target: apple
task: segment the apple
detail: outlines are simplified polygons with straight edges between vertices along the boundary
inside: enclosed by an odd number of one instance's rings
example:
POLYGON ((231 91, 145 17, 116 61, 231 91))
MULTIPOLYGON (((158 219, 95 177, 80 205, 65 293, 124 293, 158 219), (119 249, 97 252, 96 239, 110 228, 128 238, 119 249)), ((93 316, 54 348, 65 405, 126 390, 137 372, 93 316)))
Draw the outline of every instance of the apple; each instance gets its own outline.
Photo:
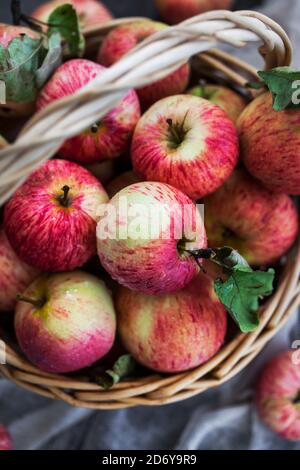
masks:
POLYGON ((24 263, 20 260, 12 248, 2 227, 0 229, 0 312, 13 311, 16 303, 16 298, 17 294, 23 291, 38 275, 38 271, 24 263))
POLYGON ((260 416, 271 429, 282 437, 291 440, 296 441, 300 441, 300 362, 296 363, 293 359, 294 351, 284 351, 273 358, 264 368, 258 381, 256 389, 256 402, 260 416))
POLYGON ((83 265, 96 253, 96 216, 99 206, 108 201, 108 197, 100 182, 85 169, 74 163, 62 160, 51 160, 40 166, 25 182, 17 191, 5 207, 4 218, 4 223, 7 236, 18 256, 26 263, 43 271, 57 271, 72 270, 83 265))
POLYGON ((130 185, 136 183, 140 182, 140 180, 135 173, 131 170, 130 170, 119 175, 108 183, 106 186, 106 190, 110 198, 114 196, 120 191, 130 185))
MULTIPOLYGON (((134 129, 140 117, 140 106, 138 98, 135 91, 131 89, 123 98, 107 115, 80 134, 67 140, 59 151, 59 156, 86 164, 98 162, 106 159, 118 157, 128 149, 134 129)), ((74 59, 65 63, 59 67, 42 90, 37 101, 37 109, 40 110, 46 107, 54 101, 73 94, 88 83, 105 70, 105 67, 88 60, 82 59, 74 59)))
POLYGON ((209 84, 203 85, 198 85, 190 89, 187 93, 196 96, 201 97, 210 101, 214 104, 220 106, 228 115, 235 124, 236 124, 238 118, 242 112, 245 108, 247 104, 246 100, 240 95, 226 86, 217 85, 209 84))
POLYGON ((204 199, 205 217, 205 225, 210 246, 213 247, 230 246, 238 250, 241 255, 252 265, 267 265, 275 262, 291 247, 297 237, 298 229, 298 217, 296 208, 292 200, 289 196, 272 192, 266 189, 243 169, 237 169, 217 192, 204 199))
POLYGON ((133 136, 131 152, 134 170, 142 180, 157 181, 169 184, 181 190, 194 200, 199 199, 217 189, 229 176, 237 163, 239 150, 237 131, 234 125, 225 112, 219 107, 202 98, 185 94, 165 98, 156 103, 142 116, 137 125, 133 136))
POLYGON ((12 439, 10 434, 6 428, 2 425, 0 423, 0 451, 7 451, 12 450, 12 439))
POLYGON ((112 298, 103 281, 87 273, 79 271, 69 272, 42 276, 29 286, 20 297, 16 308, 15 329, 19 345, 28 359, 41 370, 52 373, 65 373, 75 371, 91 365, 106 355, 113 345, 115 337, 116 323, 116 318, 112 298))
MULTIPOLYGON (((153 34, 166 28, 165 24, 145 19, 142 21, 137 21, 124 25, 118 26, 109 32, 99 49, 98 56, 98 62, 106 66, 110 66, 116 62, 128 52, 142 41, 153 34)), ((138 89, 137 90, 138 95, 143 108, 146 109, 154 103, 162 98, 184 92, 188 86, 190 70, 189 64, 186 63, 164 78, 154 83, 138 89)))
POLYGON ((136 360, 145 366, 156 371, 170 373, 181 372, 199 366, 215 355, 224 342, 227 326, 227 312, 216 296, 212 280, 207 276, 201 273, 185 288, 175 293, 162 296, 152 296, 133 291, 123 287, 119 290, 116 300, 116 307, 118 315, 118 328, 124 345, 136 360))
POLYGON ((233 4, 233 0, 156 0, 156 4, 160 14, 164 20, 170 24, 176 24, 189 18, 202 13, 213 10, 222 9, 230 9, 233 4))
POLYGON ((200 269, 194 259, 186 250, 205 248, 207 243, 204 226, 200 213, 195 205, 184 193, 168 185, 155 182, 141 182, 129 186, 119 192, 111 199, 107 210, 100 214, 97 229, 97 237, 98 253, 101 263, 114 280, 127 287, 148 294, 160 294, 172 292, 184 287, 195 277, 200 269))
POLYGON ((238 123, 238 127, 240 135, 242 159, 249 172, 256 178, 260 180, 267 188, 274 191, 294 195, 300 195, 300 135, 299 131, 300 121, 300 111, 296 109, 291 109, 283 111, 275 111, 272 107, 272 97, 270 93, 264 93, 258 97, 248 105, 240 117, 238 123))
POLYGON ((31 16, 43 22, 47 23, 48 19, 50 15, 57 7, 66 3, 71 3, 76 10, 80 20, 82 27, 85 27, 106 22, 112 20, 112 14, 104 4, 97 0, 52 0, 41 5, 33 12, 31 16))
POLYGON ((113 160, 107 160, 100 162, 87 165, 85 165, 85 168, 89 171, 104 185, 108 183, 114 176, 115 173, 114 162, 113 160))
MULTIPOLYGON (((23 35, 26 35, 34 39, 41 37, 38 33, 28 28, 20 26, 9 25, 0 23, 0 45, 6 49, 12 40, 23 35)), ((0 116, 7 118, 13 118, 27 116, 33 113, 34 109, 34 103, 22 102, 18 102, 8 101, 4 104, 0 104, 0 116)))

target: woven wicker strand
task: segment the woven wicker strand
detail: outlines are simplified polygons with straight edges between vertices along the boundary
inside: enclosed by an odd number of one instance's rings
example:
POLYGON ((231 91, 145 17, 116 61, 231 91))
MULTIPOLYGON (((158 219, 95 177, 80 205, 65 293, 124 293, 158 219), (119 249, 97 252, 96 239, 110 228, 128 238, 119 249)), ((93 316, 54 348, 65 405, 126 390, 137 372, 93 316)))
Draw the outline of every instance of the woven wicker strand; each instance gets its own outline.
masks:
MULTIPOLYGON (((200 53, 199 62, 201 67, 220 72, 230 83, 242 87, 249 81, 257 78, 256 70, 250 65, 215 47, 219 42, 241 48, 250 43, 257 43, 259 51, 265 62, 266 69, 290 64, 292 52, 289 39, 280 26, 266 16, 250 11, 231 12, 225 11, 216 11, 197 16, 174 27, 167 28, 150 37, 104 73, 76 94, 56 102, 36 115, 28 122, 15 143, 0 151, 0 205, 4 203, 31 171, 41 163, 54 155, 64 140, 80 132, 105 115, 119 100, 128 89, 143 86, 167 75, 189 57, 200 53)), ((34 367, 11 345, 7 343, 7 365, 0 365, 0 371, 3 376, 25 389, 49 398, 62 400, 74 406, 98 409, 117 409, 141 405, 151 406, 172 403, 188 398, 227 381, 247 366, 290 317, 300 303, 300 243, 289 255, 276 292, 261 309, 259 327, 251 334, 239 334, 228 343, 208 362, 193 370, 168 376, 153 374, 146 377, 125 380, 107 391, 83 378, 75 378, 45 373, 34 367)), ((128 18, 110 22, 104 25, 90 27, 85 32, 88 54, 95 53, 104 35, 112 28, 142 18, 128 18)))

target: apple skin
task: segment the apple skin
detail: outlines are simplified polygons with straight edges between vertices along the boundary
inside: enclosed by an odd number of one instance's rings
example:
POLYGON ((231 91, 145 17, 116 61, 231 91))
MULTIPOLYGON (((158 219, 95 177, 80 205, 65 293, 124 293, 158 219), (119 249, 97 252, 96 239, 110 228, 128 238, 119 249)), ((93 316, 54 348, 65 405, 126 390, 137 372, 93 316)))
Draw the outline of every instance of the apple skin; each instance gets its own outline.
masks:
POLYGON ((38 276, 39 272, 35 269, 22 262, 18 257, 12 248, 8 240, 3 228, 0 228, 0 312, 6 312, 14 310, 16 303, 16 296, 20 293, 38 276))
POLYGON ((71 3, 76 10, 80 20, 82 27, 86 27, 91 25, 103 23, 111 20, 113 17, 111 13, 107 8, 107 7, 97 0, 68 0, 67 2, 64 0, 53 0, 39 6, 32 14, 31 16, 43 22, 47 22, 50 15, 57 7, 66 3, 71 3))
POLYGON ((275 191, 293 195, 300 195, 300 135, 299 131, 300 121, 300 111, 291 109, 283 111, 275 111, 272 107, 272 97, 270 93, 264 93, 258 97, 248 105, 238 120, 238 127, 240 136, 241 148, 241 155, 244 163, 248 170, 254 177, 258 179, 269 189, 275 191))
MULTIPOLYGON (((28 103, 7 101, 5 104, 0 104, 0 116, 7 118, 25 117, 31 115, 34 111, 36 105, 32 102, 28 103)), ((38 33, 30 29, 25 27, 9 25, 0 23, 0 43, 5 49, 12 40, 25 34, 31 38, 36 39, 40 37, 38 33)))
POLYGON ((289 440, 296 441, 300 441, 300 364, 295 364, 292 357, 295 352, 290 350, 282 352, 273 358, 264 368, 258 381, 256 389, 256 403, 260 416, 271 429, 282 437, 289 440))
POLYGON ((2 425, 0 423, 0 451, 8 451, 12 450, 12 439, 10 434, 6 428, 2 425))
POLYGON ((105 185, 113 178, 115 173, 114 162, 113 160, 106 160, 101 162, 88 165, 85 165, 85 168, 91 173, 104 185, 105 185))
POLYGON ((53 272, 71 270, 81 266, 96 254, 96 216, 99 206, 108 201, 108 197, 100 182, 85 169, 74 163, 62 160, 50 160, 38 168, 17 191, 5 207, 4 224, 7 236, 18 256, 26 263, 43 271, 53 272), (62 189, 66 184, 70 188, 66 207, 59 200, 63 195, 62 189))
POLYGON ((120 191, 130 185, 136 183, 140 182, 140 180, 134 172, 130 170, 121 174, 109 182, 106 186, 106 190, 110 199, 114 196, 120 191))
MULTIPOLYGON (((118 26, 108 33, 101 46, 98 53, 98 62, 108 67, 112 65, 142 41, 153 34, 166 28, 165 24, 149 20, 138 21, 125 25, 118 26)), ((140 100, 143 109, 147 109, 155 102, 165 97, 185 92, 189 82, 190 67, 187 62, 176 70, 159 81, 136 90, 140 100)))
POLYGON ((230 246, 238 250, 247 260, 250 264, 256 266, 272 264, 280 258, 292 245, 297 237, 298 229, 298 217, 296 208, 292 200, 289 196, 268 191, 256 180, 243 169, 237 169, 217 192, 204 199, 205 223, 210 247, 230 246))
POLYGON ((8 144, 8 143, 0 134, 0 150, 5 148, 8 144))
POLYGON ((216 190, 230 175, 237 163, 239 150, 238 138, 236 128, 225 112, 219 107, 204 99, 190 95, 177 95, 160 100, 147 111, 138 122, 133 137, 131 151, 133 166, 136 173, 143 180, 164 182, 181 190, 194 200, 199 199, 216 190), (175 142, 167 122, 170 118, 178 132, 182 134, 179 145, 175 142))
MULTIPOLYGON (((131 89, 123 98, 112 110, 97 123, 92 126, 81 134, 67 140, 58 152, 61 157, 87 164, 98 162, 107 159, 119 157, 123 153, 129 148, 132 135, 135 127, 140 117, 141 113, 139 101, 135 91, 131 89)), ((42 90, 37 101, 37 109, 39 110, 44 108, 53 102, 64 97, 71 95, 87 84, 98 75, 104 72, 105 67, 88 60, 82 59, 74 59, 65 63, 59 67, 42 90)))
MULTIPOLYGON (((154 226, 150 211, 159 207, 160 212, 158 236, 151 238, 145 226, 146 233, 140 232, 140 238, 135 238, 127 233, 127 238, 117 230, 111 237, 100 236, 100 227, 103 232, 104 218, 100 217, 97 228, 97 235, 98 253, 101 263, 115 281, 128 288, 148 294, 162 294, 176 291, 184 287, 197 275, 199 268, 193 257, 177 247, 180 241, 186 249, 195 249, 206 248, 207 242, 204 226, 200 213, 190 199, 182 192, 168 185, 155 182, 140 182, 127 187, 115 195, 110 201, 110 207, 114 208, 116 213, 117 228, 124 226, 126 222, 129 229, 133 220, 128 209, 128 217, 124 223, 124 215, 120 213, 120 201, 125 200, 128 208, 133 207, 138 204, 145 208, 144 215, 149 225, 154 226), (191 230, 184 230, 185 239, 191 241, 185 243, 185 240, 176 238, 173 227, 183 228, 182 212, 185 205, 192 210, 188 220, 191 230), (172 211, 172 206, 180 208, 172 211)), ((107 218, 109 229, 114 225, 114 219, 107 218)))
POLYGON ((225 338, 227 326, 227 313, 215 294, 212 280, 201 272, 187 287, 175 293, 162 296, 155 296, 147 295, 124 288, 119 289, 116 300, 116 307, 118 315, 118 326, 122 341, 126 348, 138 362, 149 368, 159 372, 175 373, 187 370, 198 366, 209 360, 221 347, 225 338))
POLYGON ((194 16, 208 11, 220 9, 230 9, 233 4, 233 0, 156 0, 156 5, 162 17, 167 23, 172 24, 176 24, 194 16))
POLYGON ((26 302, 19 301, 16 308, 15 327, 18 342, 22 350, 31 362, 43 371, 54 373, 66 373, 78 370, 91 365, 106 355, 114 343, 116 327, 116 318, 112 298, 103 281, 87 273, 79 271, 68 273, 62 273, 40 277, 26 289, 23 295, 33 299, 44 301, 43 306, 38 307, 26 302))
POLYGON ((201 97, 208 100, 214 104, 219 106, 225 111, 232 121, 236 124, 237 121, 242 112, 245 108, 247 104, 246 100, 240 95, 234 91, 227 87, 219 85, 208 84, 202 86, 198 85, 190 89, 187 93, 196 96, 201 97))

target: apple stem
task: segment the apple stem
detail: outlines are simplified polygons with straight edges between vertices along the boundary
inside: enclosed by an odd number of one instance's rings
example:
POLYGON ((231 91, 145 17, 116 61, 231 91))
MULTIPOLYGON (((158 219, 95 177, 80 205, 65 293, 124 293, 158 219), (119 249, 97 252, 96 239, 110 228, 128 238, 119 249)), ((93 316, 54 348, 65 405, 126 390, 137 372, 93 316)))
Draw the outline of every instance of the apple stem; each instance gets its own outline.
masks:
POLYGON ((68 196, 70 189, 71 188, 67 185, 66 185, 61 188, 62 192, 63 190, 63 195, 59 196, 58 199, 60 203, 63 207, 68 207, 69 205, 69 200, 68 196))
POLYGON ((18 26, 19 25, 20 25, 22 13, 21 10, 21 1, 19 0, 11 0, 11 11, 13 20, 13 24, 18 26))
POLYGON ((25 296, 21 295, 17 295, 16 300, 19 302, 24 302, 29 303, 36 307, 36 308, 40 308, 44 305, 44 301, 40 299, 35 299, 25 296))
POLYGON ((180 145, 182 141, 179 134, 176 129, 174 125, 173 124, 173 120, 171 119, 167 119, 166 121, 169 127, 169 130, 172 135, 172 136, 174 139, 176 144, 180 145))

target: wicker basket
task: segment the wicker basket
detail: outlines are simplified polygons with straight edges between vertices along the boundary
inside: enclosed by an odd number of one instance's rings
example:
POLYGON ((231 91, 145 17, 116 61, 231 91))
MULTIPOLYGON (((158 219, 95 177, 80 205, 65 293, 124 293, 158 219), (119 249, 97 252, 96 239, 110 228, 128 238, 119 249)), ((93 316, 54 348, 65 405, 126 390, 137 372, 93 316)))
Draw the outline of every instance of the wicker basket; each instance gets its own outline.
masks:
MULTIPOLYGON (((165 29, 149 38, 77 94, 56 102, 33 117, 22 131, 16 142, 0 152, 0 205, 6 201, 29 173, 42 162, 54 155, 64 140, 85 129, 108 112, 120 99, 124 92, 130 88, 148 84, 168 74, 188 58, 199 54, 202 70, 219 72, 228 82, 243 88, 247 81, 257 79, 256 70, 251 66, 216 48, 218 41, 239 48, 254 42, 259 44, 259 51, 264 60, 267 69, 291 64, 291 48, 290 41, 281 27, 267 17, 252 11, 229 12, 225 11, 215 11, 195 17, 177 26, 165 29)), ((115 409, 143 405, 159 405, 183 400, 227 381, 250 363, 266 344, 285 323, 300 304, 300 244, 287 258, 276 292, 261 309, 261 319, 259 327, 251 334, 238 334, 228 343, 208 362, 194 370, 169 376, 155 375, 121 382, 107 392, 91 382, 63 376, 47 374, 35 368, 7 341, 7 364, 0 366, 2 375, 24 388, 43 396, 64 401, 75 406, 99 409, 115 409)), ((95 52, 104 34, 116 25, 134 20, 130 18, 111 22, 85 31, 88 56, 95 52)), ((4 331, 0 336, 5 337, 4 331)))

